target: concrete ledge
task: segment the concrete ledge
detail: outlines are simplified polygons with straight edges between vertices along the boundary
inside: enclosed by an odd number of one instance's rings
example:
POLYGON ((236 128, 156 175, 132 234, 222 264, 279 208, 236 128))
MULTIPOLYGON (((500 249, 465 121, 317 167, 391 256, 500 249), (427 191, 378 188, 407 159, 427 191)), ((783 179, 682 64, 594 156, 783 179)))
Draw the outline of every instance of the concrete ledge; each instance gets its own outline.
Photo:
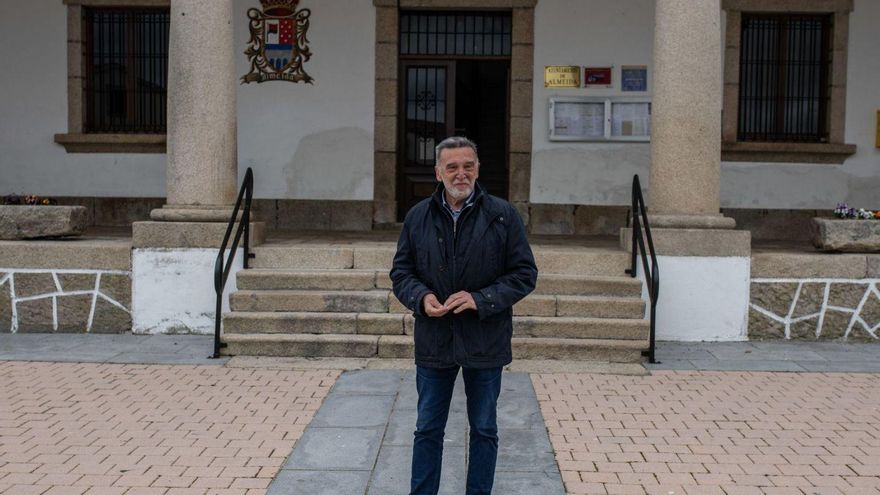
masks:
POLYGON ((841 164, 850 156, 856 152, 856 145, 850 144, 818 143, 767 143, 745 142, 722 142, 722 161, 771 162, 841 164))
MULTIPOLYGON (((220 248, 227 227, 227 223, 213 222, 150 222, 136 222, 132 224, 132 247, 137 248, 220 248)), ((250 242, 251 247, 261 244, 265 238, 265 224, 261 222, 252 222, 250 229, 250 242)))
POLYGON ((83 134, 69 133, 67 134, 55 134, 54 138, 55 142, 62 145, 68 153, 166 153, 166 134, 83 134))
MULTIPOLYGON (((651 229, 656 255, 675 256, 737 257, 748 257, 751 253, 751 235, 749 231, 706 229, 651 229)), ((632 252, 632 228, 621 229, 621 248, 628 252, 632 252)), ((647 240, 645 246, 647 250, 647 240)))
POLYGON ((0 241, 0 267, 5 268, 36 269, 74 269, 131 270, 131 243, 128 238, 116 240, 95 240, 83 239, 60 241, 0 241))
POLYGON ((825 278, 858 279, 869 277, 876 277, 880 268, 880 255, 850 254, 796 253, 753 253, 751 259, 751 278, 825 278), (872 258, 872 265, 873 275, 868 273, 868 256, 872 258))

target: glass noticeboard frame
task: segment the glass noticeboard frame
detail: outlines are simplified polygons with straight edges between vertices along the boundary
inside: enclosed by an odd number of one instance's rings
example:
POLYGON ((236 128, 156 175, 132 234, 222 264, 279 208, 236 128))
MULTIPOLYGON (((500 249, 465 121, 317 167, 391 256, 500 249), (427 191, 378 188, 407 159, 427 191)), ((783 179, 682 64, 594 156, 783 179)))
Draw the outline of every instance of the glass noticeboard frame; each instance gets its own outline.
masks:
POLYGON ((651 120, 651 98, 645 97, 551 97, 549 107, 549 140, 554 141, 571 141, 594 142, 621 141, 642 142, 650 142, 651 120))

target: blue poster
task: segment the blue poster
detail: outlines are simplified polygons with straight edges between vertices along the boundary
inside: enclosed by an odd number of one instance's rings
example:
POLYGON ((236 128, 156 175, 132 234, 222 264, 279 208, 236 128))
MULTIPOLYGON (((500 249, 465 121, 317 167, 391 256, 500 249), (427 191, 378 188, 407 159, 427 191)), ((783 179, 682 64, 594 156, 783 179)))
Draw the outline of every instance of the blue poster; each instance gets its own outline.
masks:
POLYGON ((621 79, 622 91, 637 92, 642 92, 647 91, 647 67, 643 66, 623 66, 621 69, 621 79))

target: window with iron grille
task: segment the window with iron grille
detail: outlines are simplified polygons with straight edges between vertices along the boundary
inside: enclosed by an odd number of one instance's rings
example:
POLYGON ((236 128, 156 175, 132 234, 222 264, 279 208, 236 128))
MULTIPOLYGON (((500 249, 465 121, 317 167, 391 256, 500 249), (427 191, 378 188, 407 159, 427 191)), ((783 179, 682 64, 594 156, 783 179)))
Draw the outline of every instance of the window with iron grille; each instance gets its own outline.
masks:
POLYGON ((512 31, 511 14, 504 12, 469 12, 465 14, 449 12, 409 12, 400 14, 400 55, 459 56, 510 56, 512 31))
POLYGON ((85 69, 84 94, 84 130, 88 133, 166 133, 166 107, 169 34, 169 12, 167 8, 142 8, 138 9, 84 9, 84 65, 85 69))
POLYGON ((738 127, 738 141, 785 142, 828 142, 828 119, 831 19, 831 15, 771 15, 742 13, 742 17, 738 127))

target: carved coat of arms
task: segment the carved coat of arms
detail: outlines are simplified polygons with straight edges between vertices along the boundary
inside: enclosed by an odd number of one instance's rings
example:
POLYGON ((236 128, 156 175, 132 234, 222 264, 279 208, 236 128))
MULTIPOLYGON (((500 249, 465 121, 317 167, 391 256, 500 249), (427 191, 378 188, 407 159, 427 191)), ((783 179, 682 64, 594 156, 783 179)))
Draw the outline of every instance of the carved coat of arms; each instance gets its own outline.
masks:
POLYGON ((259 82, 277 80, 312 83, 313 78, 306 73, 303 66, 312 56, 308 46, 307 33, 309 26, 310 9, 296 9, 300 0, 261 0, 262 10, 254 8, 248 10, 250 34, 249 45, 244 53, 248 56, 251 66, 249 73, 241 77, 242 83, 259 82))

